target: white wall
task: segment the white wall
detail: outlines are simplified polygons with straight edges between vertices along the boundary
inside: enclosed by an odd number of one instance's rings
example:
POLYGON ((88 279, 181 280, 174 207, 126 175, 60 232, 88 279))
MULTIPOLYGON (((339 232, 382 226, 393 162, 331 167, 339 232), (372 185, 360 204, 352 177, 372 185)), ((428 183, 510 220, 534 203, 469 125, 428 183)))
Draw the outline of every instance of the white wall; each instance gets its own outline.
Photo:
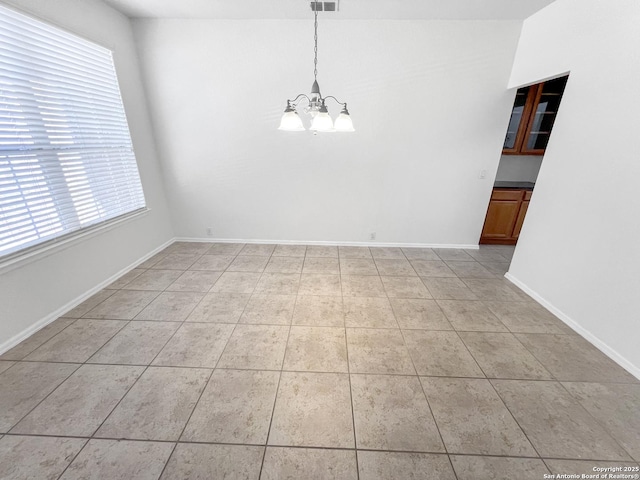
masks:
POLYGON ((7 349, 24 333, 51 319, 51 314, 77 299, 115 274, 171 239, 173 235, 153 139, 145 96, 140 75, 130 22, 126 17, 97 0, 14 0, 2 3, 50 22, 114 50, 115 63, 146 199, 150 211, 142 216, 66 248, 57 250, 49 256, 0 270, 0 352, 7 349))
POLYGON ((543 160, 543 156, 531 155, 502 155, 496 175, 496 181, 512 181, 531 182, 535 183, 543 160))
POLYGON ((640 130, 638 81, 640 74, 640 2, 633 0, 602 2, 598 0, 558 0, 525 22, 510 82, 511 87, 532 83, 569 71, 570 75, 509 274, 518 282, 536 294, 542 301, 576 325, 577 329, 640 378, 640 249, 635 245, 640 235, 640 196, 637 191, 640 168, 636 140, 640 130))
MULTIPOLYGON (((215 238, 313 241, 367 242, 371 232, 377 232, 378 243, 477 244, 490 194, 515 93, 506 86, 522 22, 331 20, 321 16, 319 31, 319 82, 323 93, 347 100, 357 132, 353 134, 320 134, 280 132, 276 129, 287 99, 310 89, 313 78, 313 21, 309 20, 139 20, 134 25, 166 177, 176 235, 183 237, 206 237, 206 227, 212 227, 215 238), (480 170, 487 170, 487 178, 479 180, 480 170)), ((337 116, 337 105, 329 104, 330 112, 337 116)))

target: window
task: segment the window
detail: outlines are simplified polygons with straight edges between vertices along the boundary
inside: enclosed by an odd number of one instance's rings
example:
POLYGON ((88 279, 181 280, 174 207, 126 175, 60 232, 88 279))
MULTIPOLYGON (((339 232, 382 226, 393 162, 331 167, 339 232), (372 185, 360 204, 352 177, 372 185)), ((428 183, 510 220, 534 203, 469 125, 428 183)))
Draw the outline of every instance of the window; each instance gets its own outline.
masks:
POLYGON ((107 49, 4 7, 0 7, 0 257, 144 208, 145 202, 111 53, 107 49))

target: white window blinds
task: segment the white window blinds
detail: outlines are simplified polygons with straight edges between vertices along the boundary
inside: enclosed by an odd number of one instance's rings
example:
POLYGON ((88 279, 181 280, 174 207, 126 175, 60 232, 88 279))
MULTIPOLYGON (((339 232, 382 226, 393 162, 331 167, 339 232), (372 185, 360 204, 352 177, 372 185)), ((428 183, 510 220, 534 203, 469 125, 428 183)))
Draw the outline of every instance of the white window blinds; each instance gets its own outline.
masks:
POLYGON ((0 257, 22 249, 143 208, 145 202, 111 53, 109 50, 61 30, 0 6, 0 257))

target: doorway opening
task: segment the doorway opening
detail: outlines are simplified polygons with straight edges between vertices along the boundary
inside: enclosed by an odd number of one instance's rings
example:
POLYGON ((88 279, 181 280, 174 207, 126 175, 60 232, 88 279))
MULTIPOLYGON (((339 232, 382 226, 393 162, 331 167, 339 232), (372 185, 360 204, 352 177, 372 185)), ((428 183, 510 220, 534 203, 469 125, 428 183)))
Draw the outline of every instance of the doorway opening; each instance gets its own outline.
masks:
POLYGON ((514 103, 506 135, 501 157, 479 244, 516 245, 521 231, 538 174, 567 82, 568 75, 518 89, 514 103))

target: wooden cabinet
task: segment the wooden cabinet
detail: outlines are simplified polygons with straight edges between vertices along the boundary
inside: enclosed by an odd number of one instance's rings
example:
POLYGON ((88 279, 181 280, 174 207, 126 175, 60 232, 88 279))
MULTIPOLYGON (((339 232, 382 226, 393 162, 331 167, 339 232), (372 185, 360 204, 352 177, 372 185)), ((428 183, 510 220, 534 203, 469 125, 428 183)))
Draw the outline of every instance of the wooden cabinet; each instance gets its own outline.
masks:
POLYGON ((531 196, 531 191, 526 190, 508 189, 494 189, 491 198, 482 232, 480 240, 480 244, 492 244, 515 245, 521 230, 528 207, 531 196))
POLYGON ((519 236, 529 205, 529 203, 531 196, 532 191, 525 191, 524 197, 519 210, 518 214, 513 231, 512 237, 517 240, 519 236))
POLYGON ((517 91, 515 100, 503 147, 503 155, 540 155, 544 154, 558 110, 568 77, 565 76, 542 83, 522 88, 517 91))

